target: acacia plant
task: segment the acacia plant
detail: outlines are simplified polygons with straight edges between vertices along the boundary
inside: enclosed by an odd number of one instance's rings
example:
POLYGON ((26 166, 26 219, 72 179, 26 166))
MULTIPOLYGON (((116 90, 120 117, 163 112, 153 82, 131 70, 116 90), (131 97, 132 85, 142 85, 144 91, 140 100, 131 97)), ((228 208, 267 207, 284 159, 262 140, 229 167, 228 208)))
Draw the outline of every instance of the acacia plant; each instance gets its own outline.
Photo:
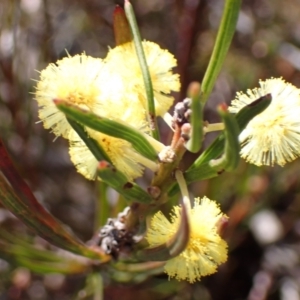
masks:
MULTIPOLYGON (((36 257, 48 264, 48 272, 110 274, 116 281, 118 272, 150 275, 164 271, 169 277, 194 283, 203 277, 217 272, 220 265, 226 262, 228 255, 228 247, 223 235, 224 225, 231 221, 221 210, 217 201, 211 200, 204 195, 190 195, 188 188, 189 184, 218 176, 222 173, 233 171, 238 165, 240 156, 250 163, 257 165, 282 166, 300 156, 299 120, 300 100, 300 90, 278 77, 260 81, 260 88, 238 93, 228 109, 225 104, 216 108, 222 122, 213 124, 203 118, 203 108, 207 102, 223 63, 234 33, 241 0, 226 0, 222 17, 214 47, 202 83, 191 82, 186 93, 186 98, 175 104, 173 95, 180 90, 180 77, 173 70, 176 66, 176 59, 172 54, 155 43, 142 40, 131 4, 125 0, 124 10, 117 6, 114 13, 114 28, 116 47, 109 50, 105 59, 92 57, 83 53, 72 56, 67 53, 62 59, 50 64, 40 72, 34 93, 39 109, 39 117, 46 129, 50 129, 57 137, 68 140, 70 157, 78 172, 89 180, 97 180, 101 190, 102 211, 107 210, 107 187, 113 188, 126 201, 127 207, 119 212, 116 218, 109 217, 89 242, 85 243, 68 230, 39 203, 25 182, 17 172, 2 143, 0 145, 0 198, 2 203, 38 235, 57 247, 87 258, 83 260, 75 256, 60 257, 59 253, 43 250, 38 251, 28 244, 23 245, 24 249, 30 249, 29 257, 21 259, 18 263, 35 271, 39 268, 30 261, 36 257), (168 125, 172 138, 170 144, 165 145, 160 141, 159 117, 168 125), (214 131, 221 131, 216 139, 205 149, 202 145, 205 136, 214 131), (142 186, 135 180, 144 176, 146 169, 148 182, 142 186), (167 207, 171 208, 169 212, 160 210, 167 207), (55 267, 54 261, 60 262, 59 267, 55 267), (168 112, 174 104, 173 113, 168 112)), ((13 255, 12 248, 7 248, 7 256, 13 255)))

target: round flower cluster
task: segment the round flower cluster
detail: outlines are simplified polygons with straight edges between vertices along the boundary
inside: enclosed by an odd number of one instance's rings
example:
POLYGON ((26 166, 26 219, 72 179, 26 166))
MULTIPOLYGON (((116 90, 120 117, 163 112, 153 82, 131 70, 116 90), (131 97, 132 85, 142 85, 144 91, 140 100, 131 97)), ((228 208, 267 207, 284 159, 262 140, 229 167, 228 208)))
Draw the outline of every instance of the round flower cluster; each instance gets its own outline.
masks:
MULTIPOLYGON (((78 171, 89 179, 95 179, 98 162, 84 143, 69 124, 66 117, 56 106, 53 100, 62 100, 78 107, 92 112, 100 116, 116 121, 124 122, 146 134, 149 134, 149 126, 147 122, 147 104, 145 88, 139 63, 133 42, 129 42, 111 49, 105 59, 91 57, 84 54, 66 57, 56 63, 50 65, 40 73, 40 78, 36 87, 35 95, 39 108, 39 116, 43 123, 45 128, 50 129, 57 136, 62 136, 70 140, 70 156, 78 171)), ((176 58, 166 50, 162 50, 156 43, 144 41, 143 44, 154 91, 156 110, 156 115, 164 115, 175 100, 169 95, 171 91, 178 91, 180 87, 179 75, 171 73, 172 68, 176 66, 176 58)), ((133 149, 132 145, 127 141, 100 133, 90 129, 86 129, 89 137, 97 141, 107 154, 116 168, 125 174, 130 181, 142 175, 145 163, 145 159, 133 149)))
POLYGON ((271 93, 272 99, 271 104, 261 113, 253 118, 242 132, 239 137, 241 145, 241 156, 249 162, 259 166, 264 165, 273 166, 276 164, 282 166, 300 156, 300 90, 291 84, 286 82, 280 78, 272 78, 265 81, 259 81, 260 88, 249 90, 245 93, 239 92, 229 108, 230 112, 235 113, 239 112, 242 108, 263 96, 271 93))
MULTIPOLYGON (((190 236, 188 244, 186 248, 182 253, 166 262, 164 269, 171 279, 173 277, 179 280, 186 280, 192 283, 204 276, 209 275, 216 272, 218 266, 226 261, 228 251, 226 242, 222 239, 218 233, 217 225, 221 218, 226 216, 222 214, 218 205, 206 197, 200 198, 195 199, 194 207, 189 210, 190 232, 190 236)), ((172 239, 178 229, 181 215, 181 208, 178 206, 174 206, 170 221, 160 212, 155 214, 151 221, 150 227, 147 232, 146 238, 151 248, 163 244, 172 239)))

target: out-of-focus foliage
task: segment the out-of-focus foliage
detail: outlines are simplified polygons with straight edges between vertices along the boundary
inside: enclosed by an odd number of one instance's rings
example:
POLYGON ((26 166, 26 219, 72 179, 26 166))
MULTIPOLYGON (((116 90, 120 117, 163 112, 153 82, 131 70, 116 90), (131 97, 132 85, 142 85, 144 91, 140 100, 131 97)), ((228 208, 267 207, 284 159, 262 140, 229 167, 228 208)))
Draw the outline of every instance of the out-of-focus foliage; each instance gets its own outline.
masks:
MULTIPOLYGON (((90 275, 75 275, 55 274, 37 275, 30 272, 26 266, 20 267, 17 259, 5 256, 1 248, 7 242, 1 233, 0 244, 2 253, 0 263, 0 299, 101 299, 95 292, 104 287, 105 299, 194 299, 211 299, 215 300, 232 299, 293 299, 299 299, 300 217, 299 195, 300 159, 282 168, 260 168, 242 163, 235 172, 223 174, 215 179, 194 184, 191 191, 194 195, 205 195, 220 202, 223 210, 231 218, 224 233, 230 249, 228 262, 221 267, 219 272, 193 285, 168 281, 165 275, 155 276, 151 279, 138 272, 130 277, 121 271, 105 275, 102 282, 97 273, 90 275)), ((99 209, 97 185, 86 180, 76 172, 69 159, 66 140, 56 139, 38 123, 36 103, 32 99, 34 80, 38 78, 38 70, 66 55, 85 52, 91 56, 104 57, 109 46, 114 46, 112 15, 116 3, 122 5, 122 1, 78 0, 2 0, 0 4, 0 133, 14 159, 21 174, 28 182, 39 201, 81 238, 85 240, 91 239, 99 220, 94 220, 95 212, 99 209)), ((300 4, 294 0, 281 1, 277 0, 243 1, 235 36, 221 73, 205 110, 205 119, 212 123, 219 118, 215 113, 218 104, 232 100, 236 91, 256 87, 260 79, 280 76, 300 88, 300 4)), ((152 40, 176 55, 182 84, 182 92, 177 96, 177 100, 183 100, 189 82, 193 80, 201 81, 213 47, 224 0, 189 0, 147 1, 137 0, 133 2, 143 39, 152 40)), ((0 227, 9 235, 27 236, 34 249, 48 250, 53 248, 43 240, 32 236, 28 230, 5 210, 0 208, 0 227)), ((112 215, 118 213, 123 204, 117 201, 115 192, 108 190, 112 215)), ((163 138, 166 142, 169 138, 163 129, 163 138)), ((209 134, 206 143, 211 141, 212 134, 209 134)))

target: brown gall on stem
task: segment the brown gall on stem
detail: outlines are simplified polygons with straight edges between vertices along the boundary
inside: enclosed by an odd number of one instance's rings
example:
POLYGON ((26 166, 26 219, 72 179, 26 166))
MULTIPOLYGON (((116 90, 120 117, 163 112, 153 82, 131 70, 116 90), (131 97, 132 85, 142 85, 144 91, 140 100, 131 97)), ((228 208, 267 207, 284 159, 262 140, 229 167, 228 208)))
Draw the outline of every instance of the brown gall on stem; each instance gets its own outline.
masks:
POLYGON ((159 187, 155 186, 151 186, 147 188, 148 193, 155 199, 157 199, 161 194, 161 189, 159 187))
POLYGON ((188 123, 186 123, 182 125, 181 130, 181 137, 186 141, 188 141, 190 139, 191 129, 191 125, 188 123))

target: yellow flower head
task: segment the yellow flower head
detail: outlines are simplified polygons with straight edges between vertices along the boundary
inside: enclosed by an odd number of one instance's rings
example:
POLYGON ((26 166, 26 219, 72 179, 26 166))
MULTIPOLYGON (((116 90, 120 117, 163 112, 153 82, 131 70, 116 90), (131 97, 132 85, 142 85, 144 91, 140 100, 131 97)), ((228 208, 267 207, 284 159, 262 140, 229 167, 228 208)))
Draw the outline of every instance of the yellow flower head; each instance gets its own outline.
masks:
MULTIPOLYGON (((64 114, 58 110, 52 100, 56 99, 63 100, 84 109, 89 110, 98 115, 114 120, 124 122, 145 133, 149 133, 149 129, 146 123, 146 97, 143 79, 133 43, 128 43, 110 50, 105 61, 87 56, 83 54, 65 58, 55 64, 51 64, 41 72, 35 93, 39 108, 39 116, 46 128, 50 128, 57 136, 61 135, 70 140, 70 154, 72 162, 76 165, 78 172, 90 179, 96 178, 98 162, 69 124, 64 114)), ((145 53, 149 66, 155 94, 158 114, 164 114, 172 104, 173 98, 168 95, 172 90, 176 91, 180 88, 179 76, 170 71, 176 64, 176 60, 168 51, 160 49, 159 45, 149 42, 144 42, 145 53)), ((145 166, 156 170, 156 164, 137 153, 128 142, 99 133, 92 130, 86 129, 91 138, 95 139, 108 155, 115 167, 126 175, 129 181, 142 175, 145 166)))
MULTIPOLYGON (((107 154, 116 168, 120 171, 131 181, 135 178, 142 176, 144 168, 140 163, 142 159, 141 155, 136 152, 132 147, 130 143, 124 140, 106 135, 92 130, 87 130, 91 138, 95 139, 107 154)), ((70 145, 69 153, 72 161, 76 167, 78 172, 80 173, 88 179, 95 180, 97 177, 97 173, 98 161, 90 151, 75 131, 71 132, 69 137, 70 145)))
POLYGON ((38 103, 39 109, 39 116, 47 129, 51 128, 55 135, 67 138, 71 128, 66 119, 64 114, 58 110, 53 101, 55 99, 63 100, 82 108, 91 110, 94 112, 103 110, 103 107, 98 100, 100 96, 99 75, 103 67, 103 63, 101 59, 90 57, 83 54, 72 57, 66 57, 59 61, 55 64, 51 64, 40 73, 40 79, 37 84, 36 88, 35 97, 38 103))
MULTIPOLYGON (((111 81, 112 87, 109 91, 110 93, 109 98, 114 98, 116 101, 120 95, 126 90, 132 101, 139 102, 145 110, 147 107, 147 103, 145 90, 142 73, 141 72, 139 63, 133 41, 116 47, 110 50, 105 60, 107 69, 106 72, 115 78, 111 81)), ((173 55, 166 50, 161 49, 157 44, 148 41, 144 41, 143 46, 151 77, 154 93, 155 100, 156 114, 161 116, 164 115, 171 106, 173 104, 174 98, 169 95, 172 91, 179 91, 180 88, 179 75, 171 73, 172 68, 176 66, 176 60, 173 55)))
POLYGON ((235 114, 246 105, 269 93, 272 95, 272 103, 262 113, 253 118, 242 132, 239 137, 241 145, 241 156, 249 162, 259 166, 264 165, 272 166, 276 164, 282 166, 300 156, 300 101, 299 90, 291 84, 286 82, 280 78, 272 78, 265 81, 259 81, 260 87, 252 90, 248 90, 246 94, 240 92, 232 102, 229 111, 235 114))
MULTIPOLYGON (((217 266, 223 263, 227 260, 227 244, 219 235, 217 231, 217 224, 221 217, 224 216, 221 212, 219 207, 215 202, 210 200, 206 196, 200 200, 199 197, 195 199, 194 207, 190 211, 190 224, 191 228, 190 235, 190 239, 186 248, 180 255, 166 262, 165 271, 170 277, 174 277, 178 280, 186 280, 192 283, 204 276, 214 273, 217 269, 217 266)), ((171 222, 160 212, 156 213, 152 219, 150 227, 147 233, 146 238, 152 248, 164 243, 171 239, 177 231, 180 220, 181 207, 175 206, 171 218, 171 222)))

